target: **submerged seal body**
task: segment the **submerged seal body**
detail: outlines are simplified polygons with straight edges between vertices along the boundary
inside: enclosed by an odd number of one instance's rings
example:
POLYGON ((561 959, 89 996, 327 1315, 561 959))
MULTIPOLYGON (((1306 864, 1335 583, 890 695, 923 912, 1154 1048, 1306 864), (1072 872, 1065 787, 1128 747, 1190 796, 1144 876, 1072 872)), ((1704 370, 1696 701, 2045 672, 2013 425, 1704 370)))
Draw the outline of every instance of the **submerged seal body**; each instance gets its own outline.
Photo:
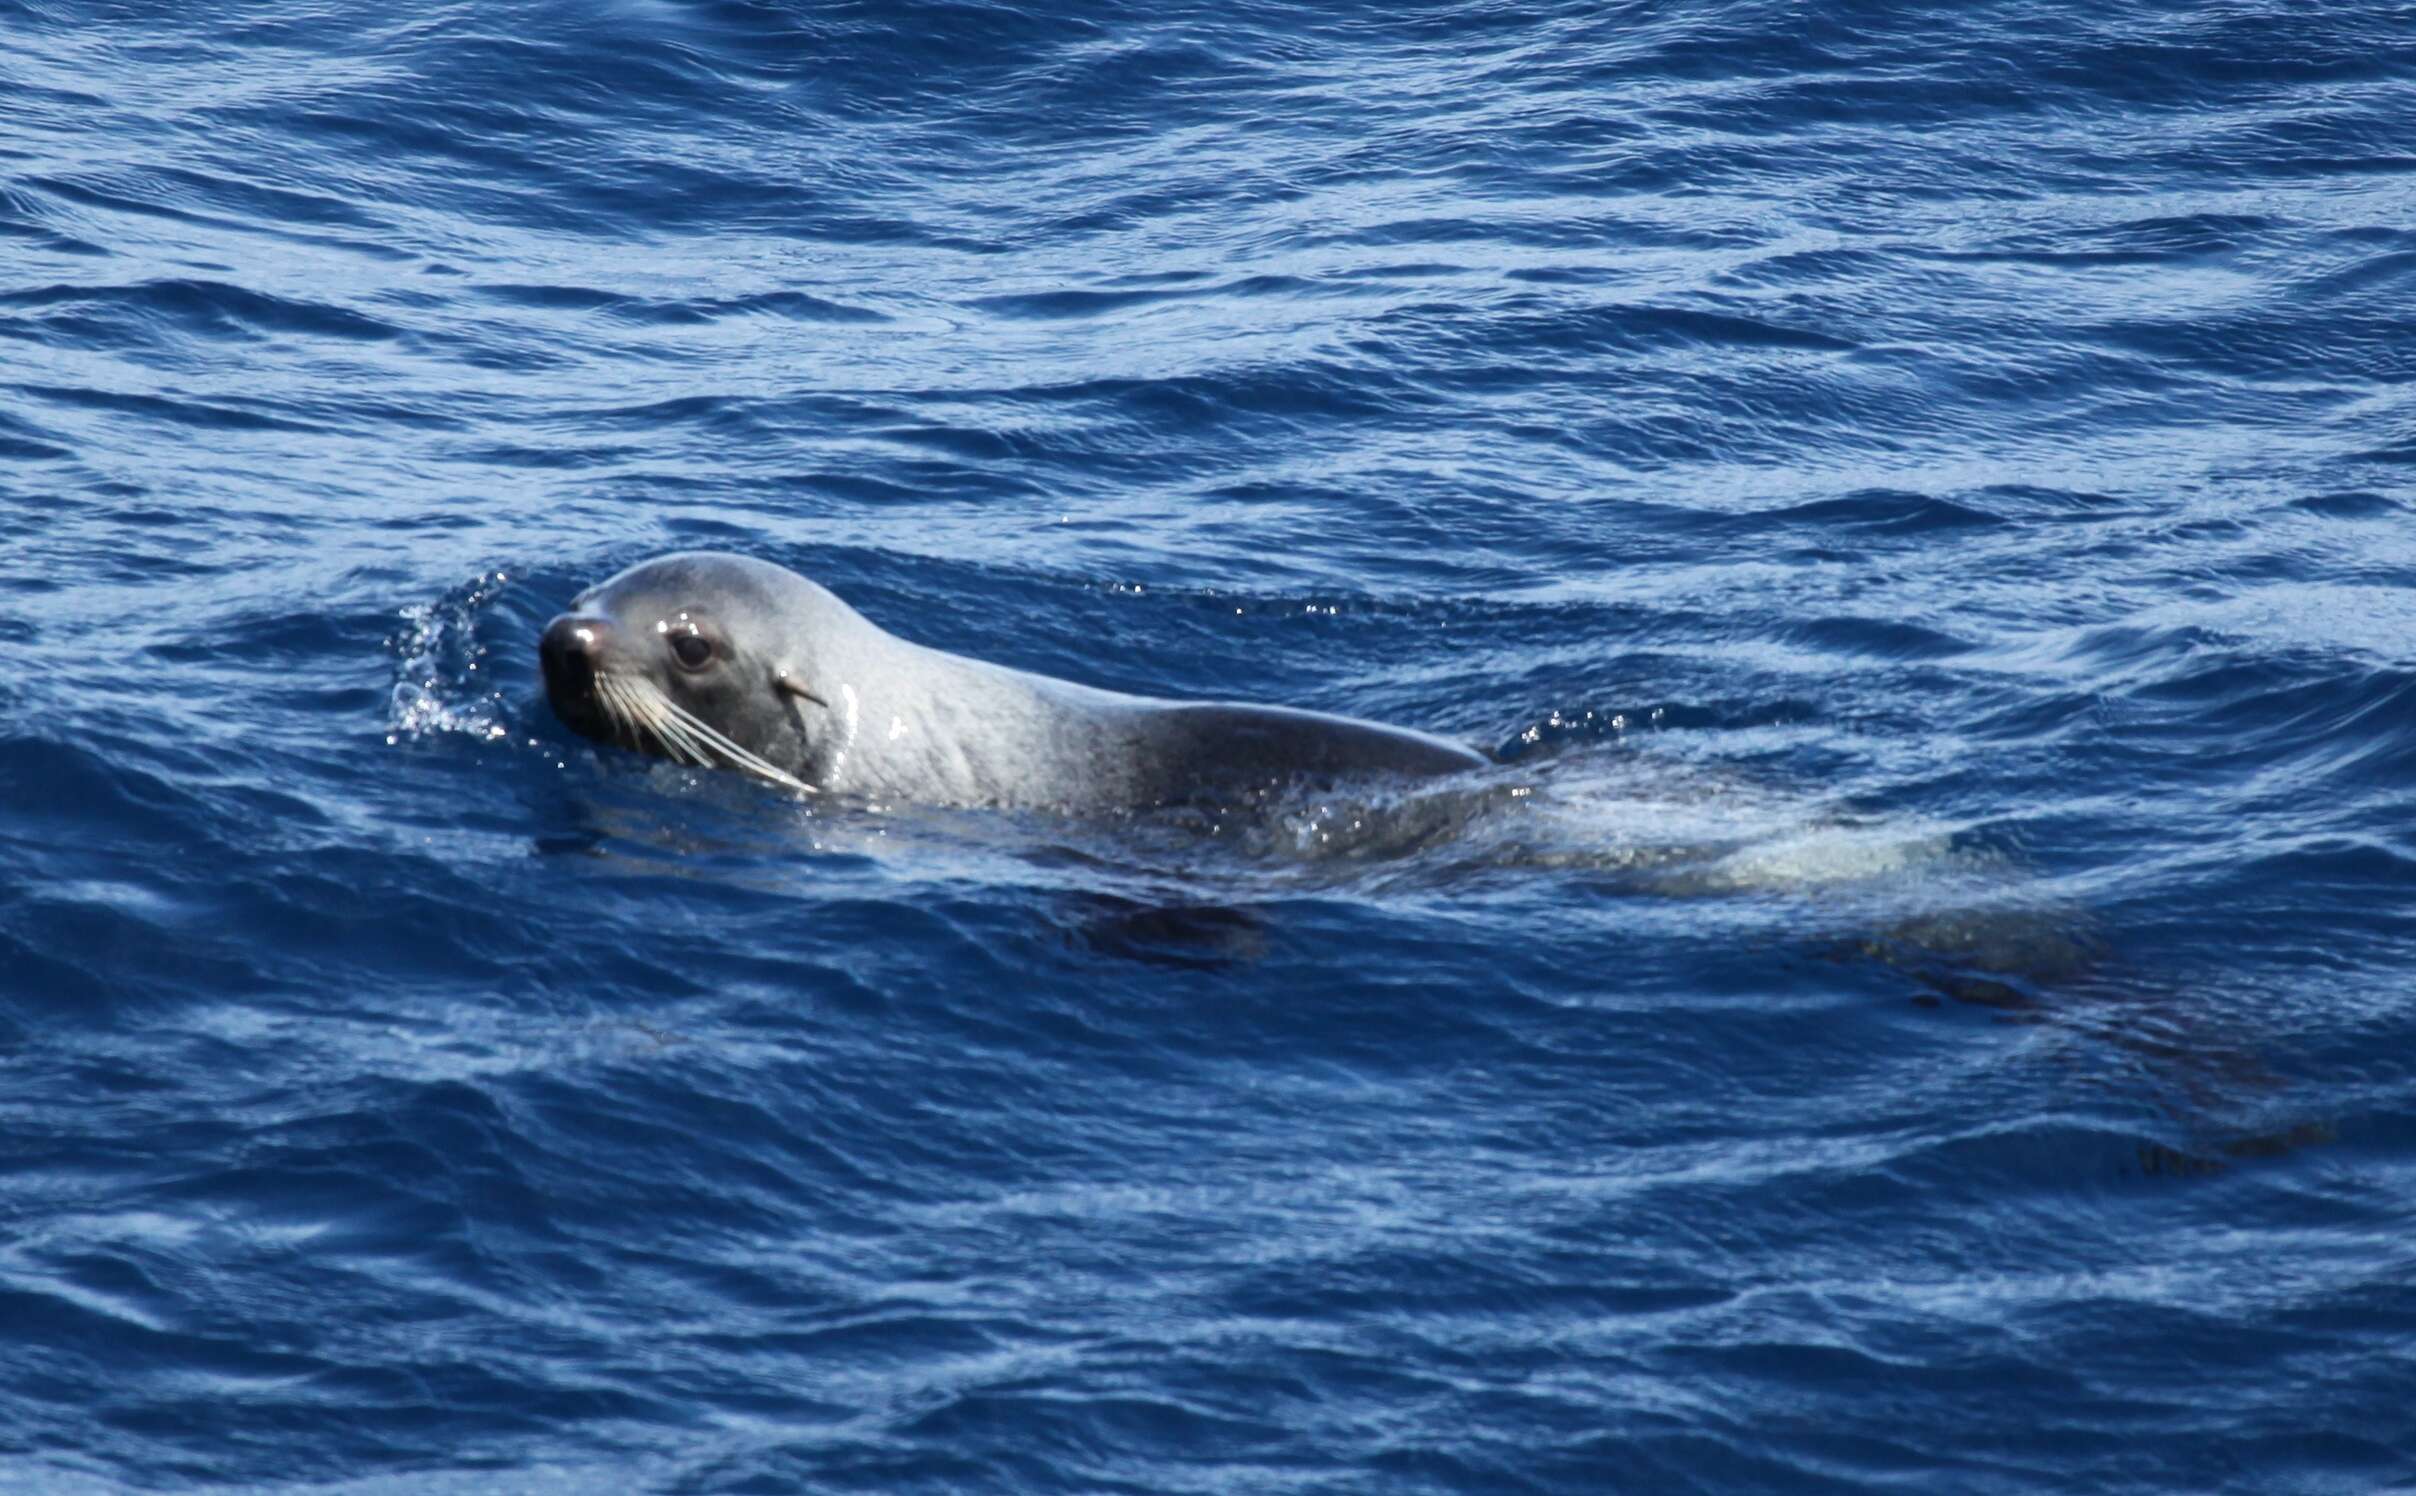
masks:
POLYGON ((1232 703, 1179 701, 1112 692, 928 648, 888 634, 823 587, 780 566, 743 556, 698 552, 648 560, 586 591, 544 630, 539 649, 549 702, 568 727, 594 738, 700 766, 736 768, 802 791, 837 791, 881 801, 1072 810, 1118 809, 1236 797, 1291 780, 1387 775, 1430 776, 1481 767, 1488 760, 1468 747, 1422 732, 1313 711, 1232 703))

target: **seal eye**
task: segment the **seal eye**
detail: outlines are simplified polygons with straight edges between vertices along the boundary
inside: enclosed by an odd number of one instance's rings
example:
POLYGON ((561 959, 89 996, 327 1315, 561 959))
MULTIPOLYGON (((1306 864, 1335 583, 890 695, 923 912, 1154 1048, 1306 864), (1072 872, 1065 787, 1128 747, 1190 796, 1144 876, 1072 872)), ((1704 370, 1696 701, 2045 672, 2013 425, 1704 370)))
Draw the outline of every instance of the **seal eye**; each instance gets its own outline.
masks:
POLYGON ((699 635, 691 633, 678 635, 672 638, 671 648, 680 665, 689 670, 700 670, 711 662, 714 652, 711 641, 699 635))

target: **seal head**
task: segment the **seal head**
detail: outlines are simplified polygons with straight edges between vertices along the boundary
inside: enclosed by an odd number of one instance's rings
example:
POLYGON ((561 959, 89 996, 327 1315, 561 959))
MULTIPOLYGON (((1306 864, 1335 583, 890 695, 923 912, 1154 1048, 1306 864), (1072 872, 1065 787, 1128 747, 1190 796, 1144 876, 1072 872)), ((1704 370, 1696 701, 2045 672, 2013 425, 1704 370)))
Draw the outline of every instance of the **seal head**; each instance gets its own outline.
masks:
POLYGON ((815 609, 820 589, 782 569, 744 558, 697 554, 643 563, 583 593, 541 635, 539 653, 549 702, 564 724, 589 737, 703 767, 734 767, 795 789, 813 790, 785 765, 810 757, 810 735, 801 708, 828 704, 800 679, 789 662, 790 630, 764 626, 767 621, 801 619, 815 609))

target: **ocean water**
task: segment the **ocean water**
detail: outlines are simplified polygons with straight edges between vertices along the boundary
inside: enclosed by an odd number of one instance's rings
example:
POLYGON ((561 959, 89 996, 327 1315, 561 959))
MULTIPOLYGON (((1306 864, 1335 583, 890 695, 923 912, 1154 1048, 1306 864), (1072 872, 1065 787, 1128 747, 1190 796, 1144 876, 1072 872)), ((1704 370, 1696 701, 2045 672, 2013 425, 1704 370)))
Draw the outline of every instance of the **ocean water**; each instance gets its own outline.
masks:
POLYGON ((2383 4, 1780 3, 1049 6, 1020 1, 172 5, 0 0, 0 1477, 7 1491, 2365 1491, 2416 1487, 2416 14, 2383 4), (1456 736, 1502 759, 1480 790, 1350 789, 1226 815, 1061 818, 822 803, 593 746, 555 724, 537 689, 535 634, 577 589, 647 555, 742 550, 806 571, 904 637, 1116 688, 1342 710, 1456 736))

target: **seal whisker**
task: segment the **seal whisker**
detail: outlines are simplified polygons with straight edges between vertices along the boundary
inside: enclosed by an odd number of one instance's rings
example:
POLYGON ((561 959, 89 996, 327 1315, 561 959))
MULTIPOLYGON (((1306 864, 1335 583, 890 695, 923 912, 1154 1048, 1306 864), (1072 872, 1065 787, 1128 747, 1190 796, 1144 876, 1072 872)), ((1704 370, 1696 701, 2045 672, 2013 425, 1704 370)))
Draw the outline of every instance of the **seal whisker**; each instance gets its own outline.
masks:
POLYGON ((609 675, 598 675, 595 680, 595 694, 613 728, 612 738, 617 743, 625 742, 632 751, 644 751, 640 728, 617 681, 609 675))
POLYGON ((597 677, 600 696, 607 698, 615 721, 628 725, 633 739, 650 735, 669 759, 705 768, 717 767, 717 760, 789 788, 809 794, 818 792, 811 786, 735 742, 678 704, 650 680, 615 672, 597 677))
POLYGON ((651 728, 670 754, 685 761, 692 760, 697 767, 716 767, 716 759, 710 744, 702 740, 683 722, 673 704, 650 685, 632 688, 632 694, 642 705, 651 728))
POLYGON ((693 719, 687 718, 686 727, 701 730, 705 742, 725 756, 732 765, 774 782, 807 794, 818 793, 817 788, 797 778, 693 719))
POLYGON ((616 692, 629 715, 656 739, 666 756, 677 762, 703 768, 714 767, 712 758, 693 739, 692 735, 675 725, 671 716, 665 709, 670 704, 652 684, 639 679, 615 678, 616 692))
POLYGON ((762 772, 771 772, 786 778, 784 771, 778 771, 764 759, 739 745, 705 724, 692 718, 683 718, 684 725, 697 732, 704 741, 719 750, 734 763, 762 772))
POLYGON ((606 675, 598 678, 599 694, 609 697, 616 720, 627 726, 633 749, 643 751, 645 736, 652 736, 672 761, 686 763, 688 757, 660 729, 659 715, 651 710, 641 694, 626 677, 606 675))
POLYGON ((614 674, 598 677, 599 690, 609 695, 617 715, 635 733, 649 734, 661 741, 654 714, 648 707, 642 693, 628 677, 614 674))
POLYGON ((672 720, 693 733, 706 744, 722 753, 733 765, 785 786, 807 793, 818 793, 816 789, 738 744, 667 697, 657 693, 656 702, 672 720))
POLYGON ((649 704, 651 727, 672 756, 704 768, 715 767, 715 761, 707 746, 697 741, 693 734, 662 710, 659 700, 649 704))
POLYGON ((637 726, 616 680, 608 675, 598 675, 594 681, 594 694, 613 730, 612 737, 615 742, 629 747, 634 751, 642 751, 637 726))

